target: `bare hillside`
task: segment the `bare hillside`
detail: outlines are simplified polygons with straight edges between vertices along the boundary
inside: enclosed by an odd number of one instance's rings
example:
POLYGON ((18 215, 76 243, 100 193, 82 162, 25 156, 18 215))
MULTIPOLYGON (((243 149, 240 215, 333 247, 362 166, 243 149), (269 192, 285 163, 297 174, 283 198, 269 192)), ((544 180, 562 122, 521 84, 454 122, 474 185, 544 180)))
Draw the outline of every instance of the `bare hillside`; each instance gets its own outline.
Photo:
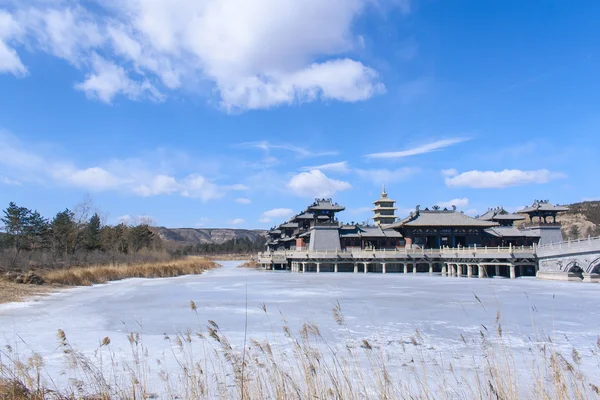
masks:
POLYGON ((585 238, 589 236, 600 236, 600 201, 587 201, 569 205, 570 211, 558 217, 558 219, 562 224, 563 237, 570 239, 585 238))
POLYGON ((162 239, 187 244, 221 244, 234 239, 247 239, 254 242, 267 233, 263 230, 229 229, 223 228, 210 229, 198 228, 172 228, 158 227, 154 229, 162 239))

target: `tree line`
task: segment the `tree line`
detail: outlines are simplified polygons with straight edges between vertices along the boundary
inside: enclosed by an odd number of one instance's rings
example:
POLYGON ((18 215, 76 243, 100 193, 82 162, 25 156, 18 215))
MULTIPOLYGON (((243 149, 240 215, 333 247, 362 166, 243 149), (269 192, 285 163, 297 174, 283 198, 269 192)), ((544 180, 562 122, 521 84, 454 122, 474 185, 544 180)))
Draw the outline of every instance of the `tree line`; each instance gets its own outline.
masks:
POLYGON ((121 223, 114 225, 104 224, 98 212, 92 212, 91 201, 87 199, 72 210, 67 208, 59 212, 51 218, 46 218, 37 211, 11 203, 0 213, 0 271, 25 270, 31 268, 49 269, 72 266, 161 261, 191 255, 256 253, 264 248, 265 239, 261 237, 256 241, 245 239, 235 239, 219 244, 210 243, 193 245, 183 245, 175 242, 164 240, 156 233, 149 221, 141 220, 134 224, 121 223))
POLYGON ((89 204, 82 204, 74 210, 66 209, 58 212, 52 219, 44 218, 38 211, 23 207, 11 202, 3 211, 0 218, 0 226, 3 232, 0 237, 0 266, 4 269, 20 269, 31 266, 49 268, 61 266, 124 262, 125 261, 135 261, 140 251, 159 252, 163 250, 162 240, 153 233, 149 225, 144 222, 134 225, 119 224, 111 226, 102 223, 100 215, 96 212, 91 215, 89 204))
POLYGON ((219 254, 251 254, 256 253, 265 249, 266 238, 263 236, 259 236, 255 241, 247 238, 231 239, 222 243, 206 243, 190 244, 181 246, 173 251, 174 254, 184 256, 188 255, 219 254))

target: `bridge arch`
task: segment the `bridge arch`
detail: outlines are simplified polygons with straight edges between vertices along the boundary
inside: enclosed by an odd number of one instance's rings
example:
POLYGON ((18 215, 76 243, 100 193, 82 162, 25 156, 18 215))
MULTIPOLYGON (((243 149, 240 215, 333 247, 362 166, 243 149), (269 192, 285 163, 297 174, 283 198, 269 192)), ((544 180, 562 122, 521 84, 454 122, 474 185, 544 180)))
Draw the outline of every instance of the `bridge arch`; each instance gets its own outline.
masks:
POLYGON ((600 274, 600 258, 595 259, 597 260, 592 261, 589 265, 587 269, 587 273, 594 274, 600 274))
POLYGON ((579 277, 581 279, 583 279, 583 276, 584 270, 582 269, 577 261, 571 261, 564 267, 563 271, 570 273, 572 273, 579 277))

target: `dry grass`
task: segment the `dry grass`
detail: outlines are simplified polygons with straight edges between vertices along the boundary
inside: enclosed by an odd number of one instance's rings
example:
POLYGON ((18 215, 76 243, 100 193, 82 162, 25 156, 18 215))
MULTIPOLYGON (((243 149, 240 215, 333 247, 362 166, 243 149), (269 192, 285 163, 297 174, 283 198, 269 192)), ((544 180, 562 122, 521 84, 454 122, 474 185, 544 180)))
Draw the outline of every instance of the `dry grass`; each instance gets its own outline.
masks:
POLYGON ((239 266, 239 268, 253 268, 255 269, 260 267, 260 265, 257 261, 253 260, 249 260, 251 261, 248 261, 239 266))
POLYGON ((0 280, 0 304, 10 302, 22 301, 30 297, 49 293, 61 287, 60 286, 52 285, 32 285, 18 284, 14 282, 10 282, 5 280, 0 280))
MULTIPOLYGON (((597 399, 600 389, 583 373, 582 356, 574 349, 563 355, 550 339, 533 338, 527 362, 530 369, 525 375, 520 375, 510 346, 511 338, 502 331, 500 313, 493 328, 482 326, 481 333, 461 338, 465 345, 466 358, 462 361, 458 355, 448 358, 426 345, 421 333, 417 330, 405 340, 400 352, 389 353, 370 339, 352 337, 346 325, 341 308, 338 303, 333 310, 333 317, 339 326, 342 338, 339 343, 328 343, 316 324, 306 323, 293 333, 284 317, 281 327, 272 327, 272 334, 257 339, 249 338, 245 347, 232 345, 215 321, 209 320, 205 327, 164 337, 169 357, 151 354, 140 332, 129 332, 127 336, 131 351, 130 362, 119 361, 108 337, 101 340, 96 351, 85 355, 72 347, 64 331, 58 330, 59 349, 63 353, 69 376, 77 376, 66 386, 55 385, 52 377, 45 374, 41 357, 34 355, 22 362, 10 349, 0 351, 0 388, 0 399, 48 398, 65 399, 137 399, 154 398, 177 399, 349 399, 503 399, 580 400, 597 399), (10 390, 26 395, 11 397, 10 390), (156 378, 151 372, 161 371, 156 378)), ((600 339, 587 357, 598 358, 600 339)), ((190 301, 190 307, 198 319, 196 303, 190 301)), ((264 315, 271 325, 267 307, 263 306, 264 315)))
POLYGON ((49 283, 70 286, 86 286, 129 278, 161 278, 174 277, 184 275, 200 274, 208 270, 218 267, 215 262, 199 257, 188 257, 184 259, 153 263, 148 263, 121 265, 113 266, 109 265, 105 265, 86 267, 78 267, 51 271, 43 275, 44 280, 49 283))

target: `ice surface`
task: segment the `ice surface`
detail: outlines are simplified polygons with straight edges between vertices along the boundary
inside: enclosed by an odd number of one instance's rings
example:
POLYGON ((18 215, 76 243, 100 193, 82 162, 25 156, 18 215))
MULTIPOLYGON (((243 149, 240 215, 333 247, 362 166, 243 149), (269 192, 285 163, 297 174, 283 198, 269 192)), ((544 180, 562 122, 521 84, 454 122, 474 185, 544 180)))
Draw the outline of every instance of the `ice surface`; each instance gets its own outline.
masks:
MULTIPOLYGON (((164 279, 132 279, 101 285, 64 291, 26 303, 0 305, 0 345, 10 345, 21 353, 38 352, 46 359, 48 371, 60 372, 63 368, 56 333, 58 329, 63 329, 74 348, 92 353, 105 335, 111 338, 113 349, 118 353, 129 354, 129 344, 125 337, 128 331, 142 331, 150 353, 159 355, 169 351, 163 336, 205 327, 209 319, 214 320, 233 345, 238 347, 243 340, 246 309, 248 317, 248 336, 262 340, 281 328, 280 312, 288 321, 292 330, 298 330, 304 322, 316 322, 327 341, 340 344, 348 341, 348 335, 357 341, 365 339, 399 357, 390 363, 400 368, 408 356, 399 351, 418 329, 427 347, 449 358, 466 357, 469 346, 462 341, 461 334, 469 339, 477 337, 483 325, 493 327, 498 309, 502 316, 502 328, 516 354, 526 354, 539 337, 551 337, 568 355, 575 346, 587 363, 600 331, 600 285, 564 282, 548 282, 525 278, 513 280, 445 277, 411 274, 294 273, 236 268, 240 262, 222 262, 223 267, 201 275, 164 279), (332 309, 338 301, 341 306, 349 330, 342 329, 332 318, 332 309), (190 299, 196 303, 198 319, 189 308, 190 299), (269 319, 260 307, 267 306, 269 319)), ((597 368, 591 368, 591 376, 598 377, 597 368)), ((528 366, 521 366, 526 374, 528 366)))

